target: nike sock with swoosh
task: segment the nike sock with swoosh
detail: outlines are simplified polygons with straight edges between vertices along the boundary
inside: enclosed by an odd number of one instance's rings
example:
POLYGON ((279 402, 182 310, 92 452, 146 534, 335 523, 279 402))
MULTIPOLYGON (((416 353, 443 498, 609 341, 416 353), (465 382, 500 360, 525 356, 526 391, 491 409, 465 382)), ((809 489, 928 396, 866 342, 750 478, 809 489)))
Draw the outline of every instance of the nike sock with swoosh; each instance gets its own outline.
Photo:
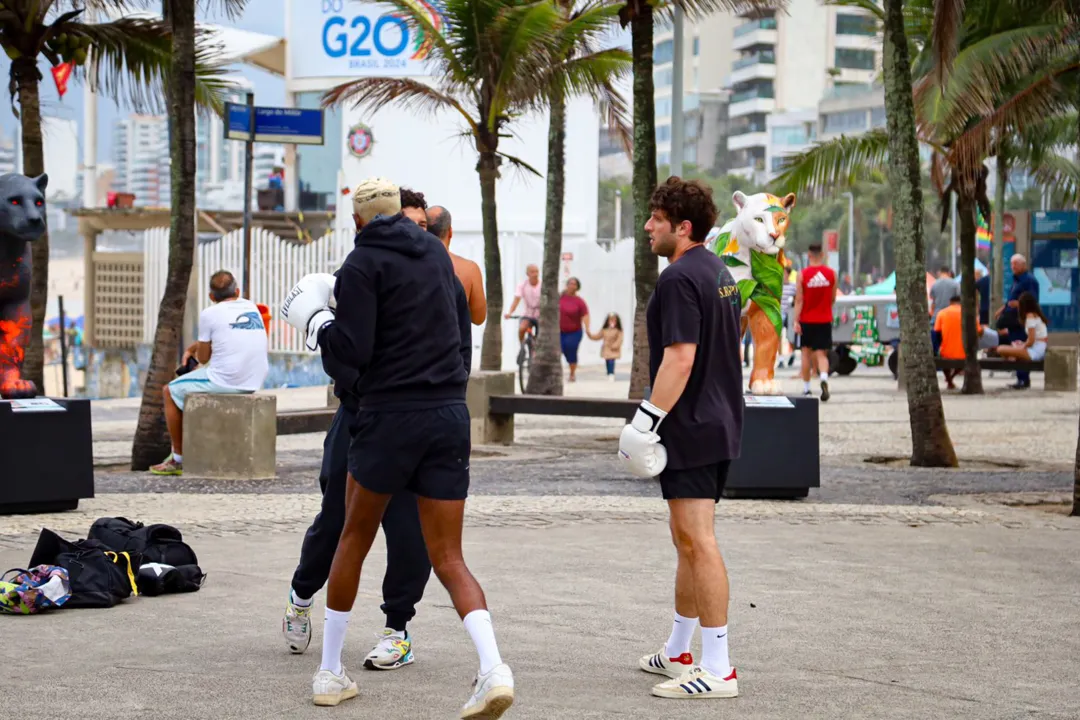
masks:
POLYGON ((703 652, 700 664, 706 671, 719 678, 727 678, 732 670, 729 660, 727 625, 720 627, 711 628, 701 627, 703 652))

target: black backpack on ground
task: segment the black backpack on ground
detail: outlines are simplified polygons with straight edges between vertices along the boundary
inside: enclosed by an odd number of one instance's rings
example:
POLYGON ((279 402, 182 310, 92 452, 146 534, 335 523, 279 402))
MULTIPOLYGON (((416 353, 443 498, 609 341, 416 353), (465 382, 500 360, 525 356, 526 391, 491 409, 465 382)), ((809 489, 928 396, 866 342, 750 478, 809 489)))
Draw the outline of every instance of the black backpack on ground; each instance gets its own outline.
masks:
POLYGON ((127 551, 115 552, 96 540, 67 541, 49 529, 43 528, 32 556, 30 568, 42 564, 56 565, 65 569, 69 575, 71 596, 63 608, 108 608, 134 594, 138 594, 136 576, 142 561, 138 553, 127 551))
POLYGON ((122 517, 104 517, 94 521, 87 538, 99 541, 113 551, 133 551, 140 554, 144 563, 158 563, 174 566, 197 565, 197 558, 190 546, 183 542, 181 533, 177 528, 164 524, 156 524, 145 526, 140 522, 136 523, 122 517))

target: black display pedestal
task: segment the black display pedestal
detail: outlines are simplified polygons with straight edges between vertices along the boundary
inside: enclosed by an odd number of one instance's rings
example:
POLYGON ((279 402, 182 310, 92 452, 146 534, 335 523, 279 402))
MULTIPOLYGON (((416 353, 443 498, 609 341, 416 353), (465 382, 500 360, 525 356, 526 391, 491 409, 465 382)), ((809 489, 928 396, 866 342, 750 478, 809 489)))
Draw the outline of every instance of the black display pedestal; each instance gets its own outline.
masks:
POLYGON ((722 496, 726 498, 801 498, 807 496, 809 488, 820 486, 819 426, 819 402, 817 398, 803 397, 782 398, 746 395, 741 456, 731 464, 728 479, 722 496), (757 403, 777 403, 785 400, 791 404, 790 408, 757 403))
POLYGON ((32 401, 14 401, 0 400, 0 515, 49 512, 76 509, 80 499, 94 497, 93 457, 90 403, 88 399, 36 398, 32 401))

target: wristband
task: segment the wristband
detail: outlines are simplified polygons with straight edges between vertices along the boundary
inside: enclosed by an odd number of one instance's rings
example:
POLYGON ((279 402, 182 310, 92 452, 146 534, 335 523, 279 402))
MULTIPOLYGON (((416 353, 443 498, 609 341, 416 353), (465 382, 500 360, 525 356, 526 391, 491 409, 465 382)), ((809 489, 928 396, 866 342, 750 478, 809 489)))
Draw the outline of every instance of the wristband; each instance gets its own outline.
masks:
POLYGON ((634 416, 630 424, 636 430, 640 432, 657 432, 661 423, 668 413, 657 407, 648 401, 642 401, 634 416))

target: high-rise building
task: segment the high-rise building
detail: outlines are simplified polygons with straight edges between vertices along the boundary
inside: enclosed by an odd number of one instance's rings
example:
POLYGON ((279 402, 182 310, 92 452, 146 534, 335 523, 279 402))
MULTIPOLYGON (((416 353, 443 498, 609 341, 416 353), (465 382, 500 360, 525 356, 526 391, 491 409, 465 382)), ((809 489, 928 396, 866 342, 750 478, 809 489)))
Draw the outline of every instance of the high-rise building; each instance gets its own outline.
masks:
MULTIPOLYGON (((880 41, 876 22, 862 9, 824 5, 817 0, 791 0, 786 11, 750 11, 735 15, 722 12, 684 24, 684 114, 696 108, 702 91, 729 90, 727 113, 727 167, 714 169, 736 173, 762 183, 771 173, 769 116, 775 113, 803 112, 816 115, 819 103, 830 91, 847 88, 869 89, 881 67, 880 41)), ((670 151, 670 110, 673 39, 671 26, 659 28, 654 39, 658 163, 663 164, 670 151)), ((705 166, 694 138, 686 137, 685 161, 705 166)), ((785 129, 777 133, 788 133, 790 141, 797 139, 785 129)))
POLYGON ((116 169, 113 185, 115 191, 135 194, 135 207, 169 207, 171 203, 170 159, 166 118, 158 116, 133 115, 117 121, 114 130, 113 159, 116 169))
POLYGON ((14 141, 3 135, 0 130, 0 174, 16 173, 17 165, 17 153, 14 141))

